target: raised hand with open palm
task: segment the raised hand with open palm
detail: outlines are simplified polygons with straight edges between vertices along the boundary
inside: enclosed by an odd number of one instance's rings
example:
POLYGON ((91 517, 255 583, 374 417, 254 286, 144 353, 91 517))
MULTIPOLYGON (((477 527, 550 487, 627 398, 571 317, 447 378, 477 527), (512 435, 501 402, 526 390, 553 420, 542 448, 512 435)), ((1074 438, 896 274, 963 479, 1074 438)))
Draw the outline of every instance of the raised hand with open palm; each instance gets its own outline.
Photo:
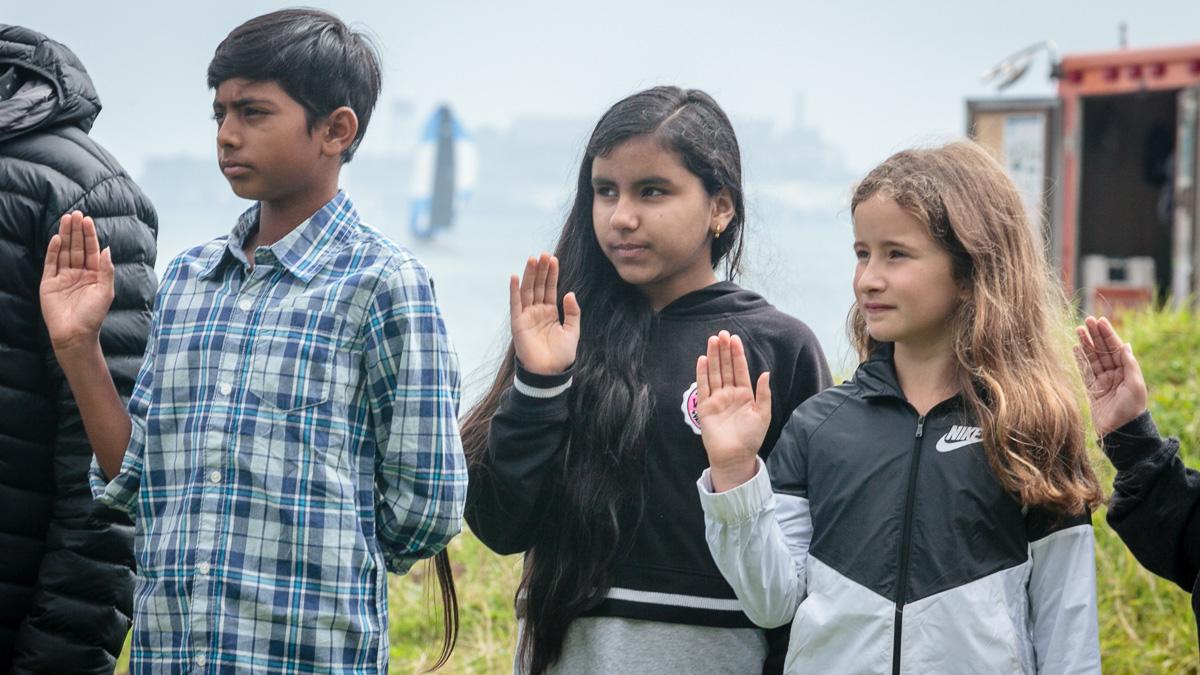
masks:
POLYGON ((55 354, 67 378, 79 409, 89 441, 105 475, 111 478, 118 472, 131 435, 130 419, 106 366, 99 341, 100 330, 114 296, 114 266, 108 249, 101 250, 94 222, 78 211, 62 216, 58 234, 54 235, 48 245, 40 289, 41 308, 55 354))
POLYGON ((736 487, 753 477, 757 469, 757 453, 766 436, 771 419, 771 395, 768 372, 761 373, 753 390, 744 346, 738 336, 721 331, 718 336, 709 337, 706 354, 698 358, 696 368, 699 418, 702 438, 710 463, 710 477, 715 491, 720 492, 736 487))
POLYGON ((1088 316, 1084 325, 1076 328, 1079 343, 1074 349, 1084 377, 1096 432, 1103 436, 1130 422, 1147 409, 1148 392, 1139 364, 1133 355, 1131 345, 1123 342, 1107 319, 1088 316))
POLYGON ((510 279, 510 323, 516 355, 524 368, 532 373, 546 375, 562 373, 573 364, 579 340, 581 311, 573 292, 563 296, 561 322, 557 302, 557 290, 559 271, 557 258, 543 252, 540 257, 532 257, 527 260, 522 279, 514 275, 510 279))
POLYGON ((109 249, 101 250, 94 222, 78 210, 61 217, 59 233, 51 238, 47 250, 40 290, 40 298, 43 316, 52 342, 56 351, 90 347, 97 342, 100 329, 114 296, 114 267, 109 249))

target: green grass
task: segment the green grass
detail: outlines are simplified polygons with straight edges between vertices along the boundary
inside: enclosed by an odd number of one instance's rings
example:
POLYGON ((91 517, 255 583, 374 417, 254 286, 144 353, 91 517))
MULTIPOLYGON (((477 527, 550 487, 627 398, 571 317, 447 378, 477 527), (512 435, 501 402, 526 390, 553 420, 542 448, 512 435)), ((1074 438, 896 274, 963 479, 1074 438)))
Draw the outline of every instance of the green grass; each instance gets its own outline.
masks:
MULTIPOLYGON (((498 556, 490 551, 468 531, 455 539, 450 546, 460 609, 460 633, 456 649, 449 663, 438 673, 511 673, 515 636, 513 597, 520 578, 521 556, 498 556)), ((391 674, 416 673, 429 669, 440 653, 442 634, 439 607, 440 597, 432 570, 426 563, 422 563, 405 577, 391 577, 389 589, 391 654, 390 669, 391 674)))
MULTIPOLYGON (((1100 629, 1104 672, 1110 675, 1142 675, 1146 673, 1198 674, 1197 639, 1188 593, 1142 569, 1105 522, 1103 508, 1095 514, 1100 629)), ((1150 386, 1150 407, 1162 434, 1180 437, 1184 456, 1190 466, 1200 467, 1200 316, 1190 312, 1148 311, 1125 316, 1119 328, 1124 338, 1132 343, 1150 386)), ((512 597, 520 576, 520 556, 500 557, 491 553, 468 532, 457 538, 450 547, 461 606, 461 633, 453 658, 441 673, 510 673, 515 637, 512 597)), ((390 669, 393 674, 419 673, 432 665, 440 652, 441 628, 436 606, 436 582, 425 564, 419 564, 409 575, 390 579, 390 669)), ((1106 486, 1111 486, 1113 470, 1097 451, 1097 467, 1106 486)), ((124 659, 117 672, 125 671, 124 659)))
MULTIPOLYGON (((1188 594, 1177 586, 1144 571, 1105 522, 1103 509, 1094 516, 1097 545, 1097 567, 1101 642, 1105 673, 1119 674, 1164 673, 1198 674, 1196 629, 1188 594)), ((1132 344, 1150 390, 1149 407, 1162 434, 1180 437, 1182 455, 1189 466, 1200 467, 1200 316, 1193 312, 1143 311, 1123 316, 1119 328, 1123 338, 1132 344)), ((1111 489, 1113 470, 1102 458, 1097 465, 1107 489, 1111 489)))

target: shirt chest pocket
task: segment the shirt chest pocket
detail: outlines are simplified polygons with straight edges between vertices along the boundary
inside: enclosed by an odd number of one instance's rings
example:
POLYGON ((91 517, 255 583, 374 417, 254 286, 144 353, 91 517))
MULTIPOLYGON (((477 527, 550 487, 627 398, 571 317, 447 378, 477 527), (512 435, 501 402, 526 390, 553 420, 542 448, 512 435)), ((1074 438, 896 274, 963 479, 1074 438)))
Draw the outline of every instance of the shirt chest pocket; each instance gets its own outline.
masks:
POLYGON ((335 357, 342 339, 343 319, 334 315, 299 309, 285 309, 266 313, 258 330, 252 350, 247 384, 251 393, 266 404, 282 411, 293 411, 321 404, 329 400, 335 377, 335 357))

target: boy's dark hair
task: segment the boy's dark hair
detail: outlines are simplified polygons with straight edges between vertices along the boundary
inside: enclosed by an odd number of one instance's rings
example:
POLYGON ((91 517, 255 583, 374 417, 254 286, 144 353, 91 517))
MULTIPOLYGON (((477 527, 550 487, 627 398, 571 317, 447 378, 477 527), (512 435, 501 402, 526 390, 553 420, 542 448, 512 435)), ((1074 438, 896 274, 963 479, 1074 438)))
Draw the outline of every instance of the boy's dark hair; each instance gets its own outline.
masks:
POLYGON ((359 125, 355 139, 342 155, 342 164, 350 161, 363 137, 381 89, 381 68, 378 50, 366 33, 352 30, 334 15, 316 9, 298 8, 277 11, 250 19, 236 28, 218 45, 207 71, 207 86, 215 90, 224 80, 243 78, 253 81, 273 81, 305 109, 310 132, 316 122, 343 105, 351 108, 357 116, 359 125))

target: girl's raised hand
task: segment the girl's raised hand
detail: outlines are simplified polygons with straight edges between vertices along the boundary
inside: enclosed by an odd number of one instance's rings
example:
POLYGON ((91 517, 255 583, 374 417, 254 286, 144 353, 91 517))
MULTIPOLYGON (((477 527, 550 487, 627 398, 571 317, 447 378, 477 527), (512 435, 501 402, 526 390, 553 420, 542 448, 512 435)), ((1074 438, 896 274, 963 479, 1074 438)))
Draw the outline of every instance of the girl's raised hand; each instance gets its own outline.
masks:
POLYGON ((1084 324, 1076 329, 1079 344, 1074 348, 1085 382, 1097 434, 1104 436, 1133 420, 1147 409, 1147 387, 1138 363, 1133 355, 1131 345, 1122 342, 1115 330, 1106 318, 1098 319, 1088 315, 1084 324))
POLYGON ((719 335, 708 338, 707 353, 698 358, 696 369, 698 400, 697 410, 704 444, 710 463, 710 476, 715 492, 730 490, 753 478, 757 469, 757 453, 765 438, 771 419, 771 392, 769 386, 769 373, 763 372, 758 379, 756 389, 752 389, 744 347, 739 337, 722 330, 719 335))
POLYGON ((579 338, 581 310, 573 292, 564 296, 561 323, 557 303, 558 262, 556 257, 543 252, 540 257, 528 258, 522 279, 514 275, 510 278, 510 321, 515 351, 523 367, 532 373, 545 375, 562 373, 574 363, 579 338))

